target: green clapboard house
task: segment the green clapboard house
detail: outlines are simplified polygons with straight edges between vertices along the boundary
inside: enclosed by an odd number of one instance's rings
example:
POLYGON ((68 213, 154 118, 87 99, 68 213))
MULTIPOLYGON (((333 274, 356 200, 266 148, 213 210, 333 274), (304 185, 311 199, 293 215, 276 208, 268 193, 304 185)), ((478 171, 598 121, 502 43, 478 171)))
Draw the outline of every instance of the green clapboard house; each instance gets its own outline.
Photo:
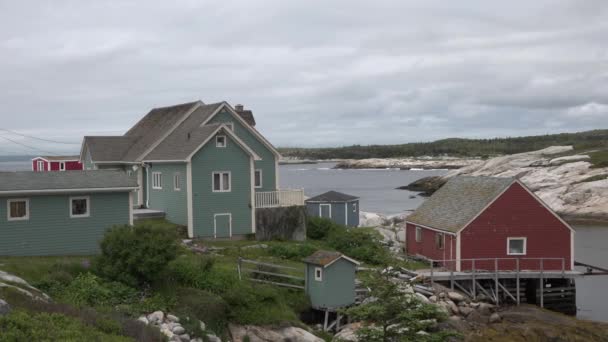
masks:
POLYGON ((98 253, 99 243, 107 229, 115 225, 132 224, 133 219, 131 202, 133 193, 137 188, 137 183, 123 172, 108 170, 90 171, 40 172, 0 172, 0 255, 5 256, 88 255, 98 253))
POLYGON ((256 233, 256 209, 293 204, 303 205, 303 193, 280 190, 278 184, 278 162, 281 154, 256 129, 253 114, 239 105, 233 108, 225 102, 210 104, 197 101, 173 106, 153 109, 122 136, 90 136, 84 138, 80 157, 85 169, 121 169, 135 179, 139 185, 133 204, 137 208, 145 208, 164 212, 166 218, 174 223, 187 226, 189 237, 216 238, 231 238, 256 233))

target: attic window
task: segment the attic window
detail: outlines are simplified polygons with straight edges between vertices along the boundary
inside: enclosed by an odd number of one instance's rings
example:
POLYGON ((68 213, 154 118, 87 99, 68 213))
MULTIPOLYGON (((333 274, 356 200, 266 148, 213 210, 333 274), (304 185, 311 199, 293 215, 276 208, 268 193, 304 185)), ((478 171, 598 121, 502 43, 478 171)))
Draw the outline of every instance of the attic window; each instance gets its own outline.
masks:
POLYGON ((233 122, 229 122, 225 124, 231 129, 229 130, 234 131, 234 124, 233 122))
POLYGON ((223 148, 227 147, 226 146, 226 136, 222 135, 218 135, 217 137, 216 135, 216 147, 223 148))
POLYGON ((322 268, 318 267, 315 267, 315 281, 322 281, 322 268))
POLYGON ((527 239, 524 237, 509 237, 507 240, 507 254, 510 255, 525 255, 526 253, 526 245, 527 239))

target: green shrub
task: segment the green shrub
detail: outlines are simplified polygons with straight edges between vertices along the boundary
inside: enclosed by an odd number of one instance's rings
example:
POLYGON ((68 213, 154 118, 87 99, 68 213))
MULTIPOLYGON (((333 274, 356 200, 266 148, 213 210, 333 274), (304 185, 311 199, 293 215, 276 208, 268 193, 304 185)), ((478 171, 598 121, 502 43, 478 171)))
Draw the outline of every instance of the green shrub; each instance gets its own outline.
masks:
POLYGON ((181 288, 176 291, 177 302, 175 308, 175 313, 181 318, 181 322, 190 334, 202 338, 199 321, 205 322, 207 330, 213 331, 217 334, 221 334, 225 332, 228 321, 228 305, 220 296, 206 291, 190 288, 181 288))
POLYGON ((340 252, 359 261, 379 265, 384 265, 390 261, 390 253, 381 243, 378 235, 375 231, 371 231, 364 229, 357 228, 353 229, 336 229, 331 232, 327 239, 328 245, 340 252))
POLYGON ((229 317, 230 321, 240 324, 248 324, 259 325, 274 324, 286 321, 297 321, 297 316, 293 310, 288 304, 278 288, 264 285, 253 285, 246 282, 241 282, 229 289, 223 296, 224 300, 229 304, 229 317))
POLYGON ((314 217, 307 217, 307 238, 314 240, 322 240, 326 238, 330 233, 332 231, 336 229, 345 228, 337 224, 331 220, 326 218, 314 217))
POLYGON ((110 279, 122 282, 131 286, 135 286, 149 284, 156 279, 170 261, 176 258, 179 248, 175 230, 156 226, 148 226, 144 225, 135 227, 125 226, 114 227, 106 233, 101 243, 101 254, 95 261, 94 266, 97 273, 110 279))
POLYGON ((227 289, 234 285, 239 280, 235 270, 228 270, 215 267, 215 259, 212 257, 203 257, 192 255, 184 255, 172 261, 167 267, 168 275, 174 282, 183 286, 195 288, 212 292, 218 294, 222 293, 227 289))
POLYGON ((580 180, 579 182, 576 183, 592 182, 597 181, 608 179, 608 174, 601 174, 593 176, 580 180))
POLYGON ((589 155, 591 159, 591 163, 594 168, 608 167, 608 150, 604 150, 602 151, 598 151, 590 153, 589 155))
MULTIPOLYGON (((83 323, 77 319, 60 314, 54 313, 31 313, 21 310, 15 310, 15 312, 5 316, 0 316, 0 341, 130 341, 130 339, 117 335, 115 332, 109 333, 96 329, 83 323)), ((116 327, 107 325, 106 329, 114 331, 116 327)))
POLYGON ((112 306, 123 303, 131 303, 136 301, 138 293, 136 290, 118 282, 107 282, 91 273, 85 273, 80 275, 65 287, 61 299, 78 307, 89 306, 112 306))
POLYGON ((304 258, 314 253, 317 249, 317 247, 313 245, 305 243, 301 244, 296 244, 283 243, 279 244, 273 244, 268 248, 268 252, 271 256, 278 257, 284 259, 299 261, 304 258))

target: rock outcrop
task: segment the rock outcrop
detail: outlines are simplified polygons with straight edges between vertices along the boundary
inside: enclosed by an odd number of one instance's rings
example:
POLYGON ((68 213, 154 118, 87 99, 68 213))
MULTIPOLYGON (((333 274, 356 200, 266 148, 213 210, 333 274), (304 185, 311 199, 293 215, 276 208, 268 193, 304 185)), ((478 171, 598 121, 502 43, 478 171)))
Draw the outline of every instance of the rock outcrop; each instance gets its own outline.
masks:
POLYGON ((384 159, 376 158, 353 160, 352 159, 339 161, 334 168, 339 169, 399 169, 403 170, 418 169, 458 169, 463 167, 477 164, 482 161, 479 159, 465 159, 449 157, 421 157, 419 158, 406 158, 384 159))
POLYGON ((273 328, 269 328, 257 326, 248 326, 230 325, 229 328, 232 339, 233 342, 245 342, 243 341, 258 342, 289 341, 294 342, 323 342, 323 339, 320 338, 301 328, 295 327, 273 328))
POLYGON ((572 146, 554 146, 542 150, 511 155, 494 158, 449 172, 445 176, 422 179, 411 184, 411 188, 418 186, 417 190, 428 190, 432 192, 451 177, 459 175, 507 177, 516 177, 529 188, 555 211, 566 218, 608 220, 608 178, 604 177, 608 172, 608 168, 594 168, 589 161, 589 156, 578 154, 562 156, 557 155, 572 152, 572 146))

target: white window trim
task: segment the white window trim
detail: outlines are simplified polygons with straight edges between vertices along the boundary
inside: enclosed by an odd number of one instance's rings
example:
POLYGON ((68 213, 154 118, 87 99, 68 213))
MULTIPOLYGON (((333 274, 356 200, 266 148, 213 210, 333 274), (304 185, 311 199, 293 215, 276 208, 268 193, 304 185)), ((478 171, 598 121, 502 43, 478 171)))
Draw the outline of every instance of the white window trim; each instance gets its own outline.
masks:
POLYGON ((60 162, 59 165, 59 171, 66 171, 66 163, 64 162, 60 162))
POLYGON ((415 228, 415 241, 418 242, 422 242, 422 234, 423 236, 422 228, 417 226, 415 228))
POLYGON ((231 192, 231 182, 232 184, 231 177, 231 171, 216 171, 212 172, 212 192, 218 193, 223 192, 231 192), (220 187, 219 185, 220 190, 215 190, 214 181, 216 173, 220 175, 220 187), (228 189, 226 190, 223 189, 223 174, 228 174, 228 189))
POLYGON ((322 281, 323 277, 323 269, 320 267, 315 267, 314 271, 314 275, 315 281, 322 281))
POLYGON ((319 217, 323 218, 322 213, 322 207, 325 206, 329 207, 329 215, 328 219, 331 219, 332 217, 332 208, 331 204, 319 204, 319 217))
POLYGON ((155 171, 157 172, 152 172, 152 189, 162 190, 163 189, 162 178, 162 172, 161 172, 155 171), (158 175, 158 179, 157 178, 158 175))
POLYGON ((79 196, 75 197, 70 197, 69 200, 69 208, 70 218, 81 218, 90 217, 91 205, 90 197, 88 196, 79 196), (74 215, 72 211, 72 204, 73 200, 80 200, 84 198, 87 202, 86 208, 87 210, 85 214, 78 215, 74 215))
POLYGON ((37 163, 37 171, 40 172, 44 171, 44 161, 40 160, 38 160, 37 163))
POLYGON ((259 172, 260 176, 259 175, 260 184, 258 185, 253 184, 255 188, 262 188, 263 186, 263 173, 262 169, 255 169, 254 172, 254 183, 255 181, 255 173, 259 172))
POLYGON ((221 148, 226 148, 227 144, 227 139, 226 135, 217 135, 216 138, 216 147, 221 148), (222 145, 219 141, 219 138, 223 138, 224 139, 224 143, 222 145))
POLYGON ((29 199, 27 198, 20 198, 16 199, 8 199, 7 202, 7 221, 20 221, 29 220, 30 216, 30 208, 29 199), (23 217, 16 217, 14 218, 10 216, 10 204, 14 202, 25 202, 26 204, 26 215, 23 217))
POLYGON ((356 213, 357 211, 357 202, 354 202, 353 205, 353 212, 356 213))
POLYGON ((507 255, 526 255, 527 253, 527 237, 508 237, 507 240, 507 255), (510 241, 512 241, 513 240, 523 240, 523 253, 511 253, 510 250, 510 241))
POLYGON ((224 124, 229 127, 232 132, 234 132, 234 122, 228 122, 224 124))
POLYGON ((173 178, 174 191, 181 191, 181 173, 179 172, 175 172, 173 178))

